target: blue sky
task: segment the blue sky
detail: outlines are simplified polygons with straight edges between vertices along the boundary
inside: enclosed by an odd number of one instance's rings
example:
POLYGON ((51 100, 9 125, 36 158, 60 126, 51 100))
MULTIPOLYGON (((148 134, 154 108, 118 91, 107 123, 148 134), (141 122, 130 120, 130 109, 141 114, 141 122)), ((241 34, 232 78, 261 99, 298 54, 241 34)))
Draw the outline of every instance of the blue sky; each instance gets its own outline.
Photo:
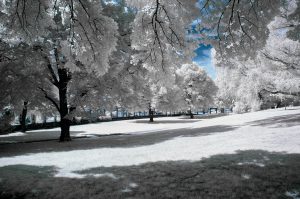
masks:
POLYGON ((211 53, 212 47, 211 45, 207 45, 201 44, 200 43, 199 48, 196 49, 195 52, 198 55, 192 60, 195 62, 205 70, 211 78, 215 79, 216 75, 215 69, 212 62, 211 53))
MULTIPOLYGON (((195 62, 202 68, 203 68, 212 79, 215 79, 216 75, 216 72, 214 67, 212 61, 211 53, 212 47, 211 45, 205 45, 200 43, 198 48, 195 50, 196 56, 193 60, 195 62)), ((191 27, 188 31, 188 36, 192 39, 193 39, 197 40, 201 42, 201 33, 209 30, 205 29, 200 30, 197 28, 197 24, 201 23, 200 19, 197 19, 192 22, 191 27)))

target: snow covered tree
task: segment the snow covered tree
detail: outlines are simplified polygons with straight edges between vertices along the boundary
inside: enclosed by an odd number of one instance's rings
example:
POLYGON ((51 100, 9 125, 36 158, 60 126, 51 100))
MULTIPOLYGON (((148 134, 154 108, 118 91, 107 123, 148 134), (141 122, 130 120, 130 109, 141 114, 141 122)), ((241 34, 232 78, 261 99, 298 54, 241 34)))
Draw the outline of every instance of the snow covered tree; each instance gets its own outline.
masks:
POLYGON ((39 89, 43 80, 44 74, 45 72, 42 67, 35 70, 31 67, 34 64, 41 65, 43 61, 35 52, 31 47, 24 43, 21 43, 16 46, 9 46, 6 42, 1 42, 1 50, 0 58, 1 56, 0 69, 0 76, 1 80, 0 85, 2 94, 0 100, 0 107, 10 106, 13 112, 20 113, 19 120, 21 125, 21 129, 24 133, 26 131, 25 120, 27 115, 27 111, 29 108, 33 109, 38 108, 44 111, 46 109, 50 112, 47 101, 39 89))
POLYGON ((260 66, 257 62, 247 59, 241 62, 241 58, 228 58, 226 63, 221 62, 221 63, 216 64, 216 68, 217 74, 216 83, 219 88, 217 95, 218 103, 219 106, 231 108, 236 112, 241 112, 252 111, 259 110, 261 102, 258 93, 259 91, 266 83, 260 75, 259 76, 260 66))
POLYGON ((160 106, 159 102, 164 92, 162 86, 168 90, 175 84, 175 73, 179 66, 191 60, 194 55, 195 43, 187 38, 187 31, 190 25, 200 12, 196 6, 196 1, 170 0, 172 1, 152 0, 145 1, 141 0, 126 0, 127 5, 136 9, 137 11, 133 25, 133 31, 131 36, 132 46, 135 53, 131 56, 132 58, 131 63, 135 65, 141 65, 142 69, 146 69, 146 79, 148 88, 142 89, 140 90, 145 93, 141 95, 145 102, 140 104, 147 104, 149 109, 150 121, 153 121, 153 114, 154 108, 160 106))
POLYGON ((166 87, 161 87, 158 94, 154 99, 155 103, 155 106, 160 110, 164 110, 162 111, 173 113, 173 112, 184 111, 186 106, 184 98, 184 94, 181 87, 176 83, 172 86, 166 87))
POLYGON ((70 140, 70 118, 75 112, 77 107, 81 104, 92 89, 96 86, 94 82, 76 87, 70 87, 71 83, 75 84, 87 78, 93 80, 105 74, 109 68, 108 61, 109 56, 115 48, 116 44, 117 26, 114 20, 102 14, 102 8, 100 2, 95 0, 89 1, 69 1, 65 0, 53 1, 42 0, 38 1, 30 0, 26 1, 22 0, 14 0, 9 2, 1 1, 1 19, 0 23, 3 28, 0 33, 0 37, 11 45, 17 45, 21 42, 28 44, 44 61, 42 65, 31 65, 32 69, 43 67, 47 69, 47 73, 38 75, 45 75, 43 84, 48 86, 39 88, 44 95, 60 113, 61 121, 61 132, 60 141, 65 141, 70 140), (71 105, 68 97, 73 99, 71 105), (70 90, 70 88, 76 88, 76 91, 70 90))
POLYGON ((199 29, 206 42, 212 44, 216 50, 226 59, 226 57, 231 57, 236 55, 243 51, 246 56, 255 56, 257 50, 264 47, 269 31, 267 26, 274 17, 275 16, 280 13, 280 8, 283 4, 283 0, 276 0, 272 1, 264 0, 254 0, 250 1, 246 0, 227 0, 223 1, 213 0, 205 0, 203 1, 199 1, 199 6, 201 11, 199 29))
POLYGON ((191 64, 184 64, 181 68, 177 70, 178 80, 177 80, 183 92, 183 95, 190 114, 190 117, 193 118, 193 109, 201 107, 207 107, 208 105, 212 105, 214 102, 214 97, 218 88, 215 85, 215 84, 211 78, 207 76, 206 72, 202 69, 197 65, 198 64, 193 63, 191 64))
POLYGON ((147 110, 149 102, 147 100, 150 93, 148 70, 140 65, 142 63, 133 64, 131 61, 132 56, 137 52, 132 47, 131 34, 132 36, 132 28, 131 24, 135 17, 135 13, 132 9, 127 7, 123 1, 119 1, 118 3, 105 5, 103 10, 105 14, 111 17, 118 23, 119 29, 118 43, 115 51, 110 58, 110 66, 109 71, 105 74, 101 80, 105 88, 102 92, 104 97, 102 101, 104 107, 105 106, 111 110, 115 107, 123 107, 129 111, 142 110, 147 110))
MULTIPOLYGON (((256 53, 252 56, 248 56, 247 52, 241 51, 237 53, 234 57, 230 56, 222 57, 221 53, 217 52, 215 56, 215 63, 217 71, 217 81, 219 88, 218 98, 225 104, 231 103, 231 105, 235 106, 235 111, 240 112, 257 110, 269 103, 271 99, 278 101, 276 98, 269 96, 279 94, 281 99, 283 95, 289 96, 294 95, 296 101, 299 94, 300 86, 299 77, 299 41, 294 41, 288 38, 288 32, 294 28, 287 24, 296 23, 292 21, 288 21, 290 15, 293 15, 297 9, 295 6, 295 2, 290 2, 286 5, 280 7, 280 16, 279 14, 267 25, 268 33, 268 37, 263 41, 264 45, 259 49, 255 49, 256 53)), ((275 107, 279 105, 277 102, 275 107)))
POLYGON ((199 11, 196 7, 196 1, 170 0, 172 1, 152 0, 126 0, 128 5, 137 9, 137 13, 133 25, 133 32, 131 36, 132 42, 132 48, 137 51, 135 55, 132 56, 132 63, 136 64, 141 63, 147 69, 152 72, 157 76, 160 75, 160 79, 163 79, 164 73, 174 73, 177 67, 191 58, 194 54, 195 45, 192 41, 188 41, 186 37, 187 29, 190 25, 192 21, 196 18, 199 11))
POLYGON ((264 77, 264 79, 270 82, 269 86, 262 89, 260 93, 267 93, 270 95, 279 95, 282 100, 286 94, 289 99, 291 95, 292 96, 296 97, 295 100, 300 97, 300 67, 299 63, 300 59, 300 52, 299 54, 300 46, 300 40, 297 40, 297 33, 291 33, 297 29, 297 23, 299 23, 299 14, 297 14, 300 5, 299 1, 290 1, 282 10, 280 16, 276 16, 272 22, 268 25, 270 32, 270 34, 264 49, 262 49, 258 57, 261 63, 264 77))

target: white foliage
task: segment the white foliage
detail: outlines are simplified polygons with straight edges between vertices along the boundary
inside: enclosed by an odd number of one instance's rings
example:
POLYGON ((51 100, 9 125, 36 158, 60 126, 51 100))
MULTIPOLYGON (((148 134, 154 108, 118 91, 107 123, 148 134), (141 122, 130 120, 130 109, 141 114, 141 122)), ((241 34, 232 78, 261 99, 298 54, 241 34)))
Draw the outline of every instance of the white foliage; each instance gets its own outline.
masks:
POLYGON ((149 0, 145 1, 137 0, 127 0, 127 5, 137 8, 138 11, 135 19, 133 23, 133 32, 131 36, 132 44, 132 48, 138 52, 132 56, 132 63, 135 64, 142 62, 144 67, 148 70, 154 73, 164 72, 169 73, 169 72, 174 73, 174 69, 189 59, 194 55, 193 51, 195 47, 194 43, 186 40, 186 29, 195 18, 197 10, 195 6, 197 1, 186 1, 178 0, 163 1, 149 0))
POLYGON ((182 67, 175 72, 178 76, 178 84, 182 90, 188 108, 202 108, 207 107, 214 104, 214 100, 213 98, 217 90, 217 88, 211 78, 207 76, 206 72, 202 69, 196 64, 194 63, 190 63, 192 64, 186 64, 182 65, 182 67))
MULTIPOLYGON (((280 16, 276 16, 274 19, 268 26, 270 33, 263 48, 256 52, 256 56, 249 58, 241 51, 238 56, 222 58, 218 52, 214 57, 214 63, 216 64, 217 76, 216 82, 219 88, 218 97, 221 106, 234 106, 234 110, 238 112, 255 111, 260 109, 260 105, 266 104, 273 92, 275 96, 278 96, 272 100, 278 100, 282 95, 289 96, 297 96, 297 94, 300 90, 300 67, 299 63, 300 59, 300 45, 299 41, 294 41, 287 37, 287 33, 290 28, 286 25, 290 23, 283 14, 280 16)), ((291 14, 295 8, 294 6, 290 6, 289 10, 284 11, 291 14)), ((300 98, 294 97, 295 102, 300 98)))

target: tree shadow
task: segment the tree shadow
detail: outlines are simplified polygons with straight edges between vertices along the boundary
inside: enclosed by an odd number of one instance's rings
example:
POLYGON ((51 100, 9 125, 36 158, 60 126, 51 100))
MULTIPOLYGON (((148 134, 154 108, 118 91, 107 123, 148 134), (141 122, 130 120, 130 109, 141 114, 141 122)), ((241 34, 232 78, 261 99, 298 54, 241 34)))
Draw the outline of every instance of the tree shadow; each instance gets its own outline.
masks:
POLYGON ((92 134, 90 135, 101 137, 105 137, 119 135, 123 135, 130 136, 129 139, 134 139, 135 137, 143 139, 141 141, 145 144, 140 144, 143 145, 147 145, 154 144, 168 140, 178 137, 194 137, 207 135, 217 133, 221 133, 229 131, 235 130, 237 127, 226 125, 217 125, 215 126, 204 127, 198 128, 186 128, 178 129, 166 130, 162 130, 155 132, 154 132, 147 134, 139 134, 141 135, 135 134, 120 134, 102 135, 92 134))
MULTIPOLYGON (((129 147, 136 146, 151 145, 159 143, 179 137, 190 137, 205 136, 211 134, 218 133, 222 133, 234 130, 239 127, 225 125, 218 125, 214 126, 205 127, 197 128, 185 128, 179 129, 163 130, 149 133, 137 134, 127 134, 124 136, 117 136, 113 135, 109 136, 99 136, 101 139, 94 140, 98 147, 129 147)), ((89 145, 92 146, 92 144, 89 145)), ((88 140, 91 141, 93 140, 88 140)))
POLYGON ((204 119, 209 119, 221 117, 228 115, 229 114, 207 114, 203 115, 194 115, 194 117, 192 120, 189 115, 181 117, 176 120, 155 120, 156 118, 155 119, 154 117, 154 122, 149 122, 149 119, 142 119, 134 121, 132 122, 135 123, 140 123, 157 124, 166 124, 171 123, 169 124, 182 123, 193 123, 201 121, 204 119))
MULTIPOLYGON (((60 132, 61 134, 60 130, 56 131, 54 130, 50 130, 52 131, 37 131, 25 133, 27 135, 21 136, 16 136, 6 137, 0 138, 0 145, 5 144, 9 144, 9 141, 16 143, 23 143, 40 142, 57 141, 59 140, 60 132)), ((70 131, 71 137, 80 133, 84 133, 84 131, 70 131)), ((76 138, 75 136, 74 138, 76 138)))
POLYGON ((278 116, 265 119, 261 120, 257 120, 246 124, 253 126, 261 126, 274 128, 291 127, 300 125, 300 114, 292 114, 290 115, 278 116))
POLYGON ((0 156, 11 156, 30 153, 43 152, 63 151, 78 150, 84 150, 96 148, 107 147, 113 148, 116 147, 129 147, 151 145, 159 143, 179 137, 190 137, 205 136, 211 134, 217 133, 221 133, 234 130, 239 127, 223 125, 219 125, 215 126, 206 127, 198 128, 188 128, 180 129, 166 130, 148 133, 123 135, 119 134, 103 136, 87 138, 83 139, 74 139, 73 141, 66 143, 60 143, 56 140, 48 141, 46 145, 44 142, 36 142, 4 144, 0 144, 0 156))
POLYGON ((237 199, 242 198, 293 198, 288 195, 295 194, 296 198, 300 197, 300 154, 295 154, 273 153, 267 151, 257 150, 250 150, 246 151, 240 151, 235 154, 222 154, 213 156, 197 161, 166 161, 147 163, 141 165, 110 167, 99 167, 76 172, 82 174, 86 174, 86 177, 79 179, 53 177, 55 168, 20 165, 9 166, 1 168, 0 177, 0 198, 38 198, 42 199, 51 198, 63 198, 67 199, 76 198, 86 198, 87 195, 91 198, 131 198, 135 199, 142 198, 148 199, 157 198, 206 198, 210 199, 227 198, 237 199), (107 175, 102 174, 111 174, 117 178, 111 178, 107 175))
POLYGON ((140 123, 155 124, 174 124, 179 123, 177 124, 188 123, 194 123, 202 120, 196 119, 192 119, 180 118, 180 120, 156 120, 156 122, 154 117, 154 122, 149 122, 149 118, 148 120, 137 120, 132 123, 140 123))
POLYGON ((222 154, 209 157, 196 162, 184 161, 166 161, 150 163, 135 166, 101 167, 78 172, 81 173, 89 174, 106 173, 113 173, 116 177, 123 176, 117 180, 124 186, 127 186, 131 191, 128 193, 123 193, 122 196, 138 197, 145 196, 145 194, 150 194, 152 198, 243 198, 285 198, 290 193, 296 193, 300 198, 300 176, 298 175, 300 171, 300 154, 293 154, 277 153, 260 150, 249 150, 245 151, 239 151, 235 154, 222 154), (139 186, 133 187, 129 187, 132 182, 139 186))
POLYGON ((181 129, 172 130, 154 133, 154 135, 161 135, 161 138, 164 140, 163 138, 166 138, 166 140, 171 139, 177 137, 194 137, 207 135, 217 133, 221 133, 234 130, 239 127, 225 125, 218 125, 214 126, 204 127, 199 128, 181 129))
POLYGON ((220 114, 215 114, 201 115, 195 115, 194 117, 197 119, 209 119, 221 117, 226 116, 229 114, 218 113, 220 114))

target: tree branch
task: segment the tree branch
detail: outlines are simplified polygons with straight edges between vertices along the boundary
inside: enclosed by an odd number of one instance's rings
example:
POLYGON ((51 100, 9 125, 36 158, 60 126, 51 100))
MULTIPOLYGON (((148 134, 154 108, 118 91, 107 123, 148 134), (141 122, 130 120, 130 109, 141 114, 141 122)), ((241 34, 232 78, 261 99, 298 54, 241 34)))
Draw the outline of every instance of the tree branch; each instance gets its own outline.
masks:
POLYGON ((60 112, 60 108, 57 102, 52 98, 48 95, 47 91, 42 88, 43 87, 37 87, 44 93, 44 97, 50 101, 56 108, 58 111, 59 112, 60 112))

